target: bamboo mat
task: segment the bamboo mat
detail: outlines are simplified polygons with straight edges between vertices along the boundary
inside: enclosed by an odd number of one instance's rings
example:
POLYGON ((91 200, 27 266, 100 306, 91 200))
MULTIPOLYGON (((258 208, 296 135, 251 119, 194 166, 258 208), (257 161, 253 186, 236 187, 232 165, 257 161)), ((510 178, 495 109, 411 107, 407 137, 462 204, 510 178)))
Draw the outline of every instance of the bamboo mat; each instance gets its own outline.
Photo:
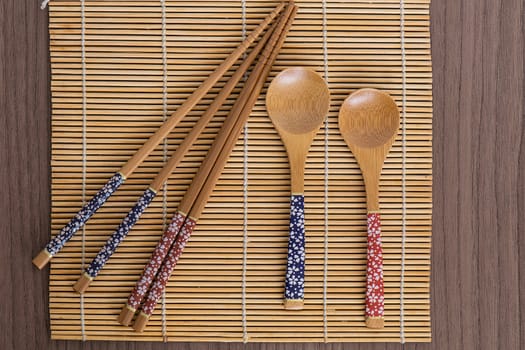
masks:
MULTIPOLYGON (((242 84, 237 89, 194 147, 83 297, 73 292, 72 285, 127 212, 227 79, 223 79, 158 148, 52 262, 50 280, 50 309, 52 339, 185 341, 286 342, 427 342, 431 340, 430 309, 430 269, 432 194, 432 85, 429 26, 429 0, 330 1, 306 0, 296 2, 301 9, 269 80, 287 66, 309 66, 326 77, 333 97, 328 120, 317 136, 308 157, 305 182, 307 249, 305 308, 301 311, 285 311, 282 307, 283 284, 286 261, 289 207, 289 171, 285 150, 268 117, 264 106, 265 88, 168 285, 167 291, 143 335, 117 324, 116 317, 196 171, 242 84), (395 97, 402 113, 401 127, 380 179, 385 265, 386 327, 380 331, 364 328, 366 241, 366 212, 364 187, 358 166, 338 131, 337 114, 344 97, 362 86, 386 90, 395 97)), ((276 5, 276 1, 155 1, 151 0, 101 1, 50 1, 49 6, 50 49, 52 70, 52 231, 54 235, 158 127, 165 119, 241 41, 244 36, 276 5)))

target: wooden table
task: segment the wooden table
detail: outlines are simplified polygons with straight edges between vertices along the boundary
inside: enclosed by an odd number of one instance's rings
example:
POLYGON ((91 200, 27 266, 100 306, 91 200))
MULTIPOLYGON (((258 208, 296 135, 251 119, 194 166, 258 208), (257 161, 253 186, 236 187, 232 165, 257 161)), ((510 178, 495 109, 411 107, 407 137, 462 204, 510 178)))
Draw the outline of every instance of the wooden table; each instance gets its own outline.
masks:
MULTIPOLYGON (((525 290, 525 226, 520 220, 525 218, 525 183, 518 179, 525 166, 523 147, 525 103, 524 59, 525 47, 525 0, 434 0, 432 7, 432 31, 434 78, 434 218, 432 262, 432 306, 433 344, 306 344, 252 344, 245 347, 252 349, 418 349, 461 350, 476 349, 525 349, 525 302, 520 302, 525 290)), ((1 205, 0 235, 2 242, 0 289, 3 302, 0 307, 0 349, 163 349, 176 346, 180 349, 244 349, 243 344, 179 344, 106 342, 58 342, 50 340, 47 300, 47 273, 35 270, 30 260, 48 240, 50 201, 49 186, 50 108, 47 11, 40 11, 37 0, 1 0, 0 6, 0 182, 3 186, 1 205)))

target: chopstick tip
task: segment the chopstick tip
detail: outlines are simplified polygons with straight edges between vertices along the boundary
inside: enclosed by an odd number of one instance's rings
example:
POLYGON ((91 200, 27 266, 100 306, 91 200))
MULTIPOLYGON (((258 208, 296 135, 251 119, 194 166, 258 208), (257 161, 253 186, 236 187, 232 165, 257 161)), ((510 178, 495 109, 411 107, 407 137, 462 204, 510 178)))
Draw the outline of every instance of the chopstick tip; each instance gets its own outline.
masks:
POLYGON ((119 316, 118 321, 121 325, 125 326, 129 326, 130 325, 136 310, 128 305, 126 304, 122 309, 122 310, 119 316))
POLYGON ((45 249, 43 249, 32 261, 33 264, 40 270, 42 270, 48 263, 52 258, 52 255, 45 249))
POLYGON ((149 320, 149 316, 142 312, 141 312, 137 318, 133 325, 133 330, 134 328, 135 332, 142 333, 144 330, 149 320))
POLYGON ((84 273, 73 286, 73 289, 79 293, 79 294, 83 294, 88 288, 93 279, 93 278, 86 273, 84 273))

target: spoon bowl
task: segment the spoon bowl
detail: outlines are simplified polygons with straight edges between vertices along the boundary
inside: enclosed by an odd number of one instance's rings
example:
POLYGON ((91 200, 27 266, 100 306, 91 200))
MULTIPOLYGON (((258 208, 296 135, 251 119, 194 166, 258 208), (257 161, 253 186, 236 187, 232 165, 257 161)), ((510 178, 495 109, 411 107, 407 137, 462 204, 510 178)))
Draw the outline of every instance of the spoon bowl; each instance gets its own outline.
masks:
POLYGON ((313 140, 328 113, 330 102, 330 95, 327 84, 321 76, 312 70, 304 68, 291 68, 283 71, 274 78, 267 92, 266 104, 269 115, 285 146, 289 158, 291 178, 291 186, 290 233, 288 247, 288 260, 286 274, 284 308, 291 310, 299 310, 303 308, 304 294, 305 233, 304 224, 304 173, 307 154, 313 140))
POLYGON ((281 133, 285 132, 295 135, 307 134, 318 130, 326 115, 329 107, 329 92, 325 81, 314 71, 302 68, 291 68, 280 73, 272 82, 269 88, 266 101, 268 112, 277 130, 281 133))
POLYGON ((353 93, 344 101, 339 114, 339 126, 341 134, 358 162, 363 176, 367 197, 368 222, 367 255, 367 273, 365 310, 366 324, 368 328, 384 328, 384 297, 383 260, 381 236, 381 227, 379 211, 379 184, 382 167, 398 131, 400 121, 399 110, 394 100, 386 93, 373 89, 362 89, 353 93))
POLYGON ((391 147, 399 128, 400 119, 399 110, 396 103, 389 94, 375 89, 360 89, 349 96, 342 104, 339 114, 339 127, 341 134, 360 166, 363 176, 367 193, 367 206, 369 211, 379 211, 379 180, 384 161, 391 147))
POLYGON ((396 135, 399 125, 400 118, 398 108, 394 100, 387 93, 372 89, 361 89, 356 92, 347 98, 342 105, 340 113, 343 117, 339 119, 341 131, 346 142, 353 147, 366 148, 372 148, 392 144, 392 137, 396 135))

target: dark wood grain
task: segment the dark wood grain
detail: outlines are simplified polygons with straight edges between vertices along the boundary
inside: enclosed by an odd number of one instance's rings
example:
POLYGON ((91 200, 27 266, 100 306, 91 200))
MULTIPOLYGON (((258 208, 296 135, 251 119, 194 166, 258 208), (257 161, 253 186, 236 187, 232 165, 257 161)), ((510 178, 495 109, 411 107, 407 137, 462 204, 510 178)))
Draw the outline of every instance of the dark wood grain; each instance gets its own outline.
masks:
MULTIPOLYGON (((525 349, 524 303, 525 279, 525 183, 520 177, 525 171, 524 136, 524 90, 525 5, 523 0, 434 0, 431 13, 434 74, 434 218, 432 262, 432 306, 433 344, 306 344, 178 344, 177 349, 203 350, 208 349, 309 349, 412 350, 525 349)), ((0 349, 171 349, 174 344, 110 342, 58 342, 50 340, 47 301, 47 272, 40 272, 31 266, 31 259, 49 238, 49 201, 50 107, 47 11, 40 11, 37 0, 1 0, 0 5, 0 181, 3 187, 0 203, 1 266, 0 349)))

